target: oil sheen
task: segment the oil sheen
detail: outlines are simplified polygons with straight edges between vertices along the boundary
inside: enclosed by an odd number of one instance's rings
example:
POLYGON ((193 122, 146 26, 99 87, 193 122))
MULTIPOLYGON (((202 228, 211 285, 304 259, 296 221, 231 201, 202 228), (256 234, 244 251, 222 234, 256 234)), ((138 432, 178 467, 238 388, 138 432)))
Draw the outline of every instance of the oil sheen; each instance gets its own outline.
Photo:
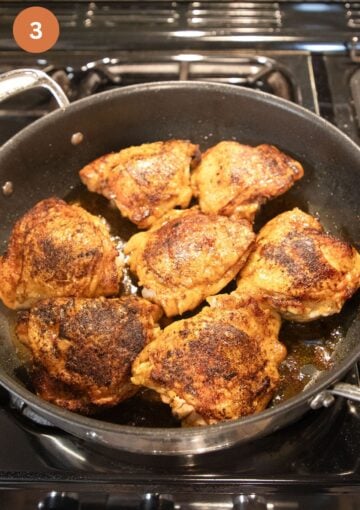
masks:
MULTIPOLYGON (((269 406, 274 406, 296 395, 317 379, 319 375, 333 366, 333 356, 339 346, 344 340, 346 331, 343 330, 341 314, 335 316, 303 324, 284 321, 278 338, 286 345, 288 355, 280 367, 280 384, 269 406)), ((179 427, 179 423, 172 415, 168 406, 161 403, 158 396, 150 391, 142 391, 134 397, 112 409, 100 413, 96 417, 110 422, 129 425, 153 427, 179 427)), ((124 245, 131 236, 138 231, 135 225, 122 217, 116 207, 100 195, 88 192, 84 186, 78 185, 65 199, 70 203, 75 203, 83 207, 91 213, 104 219, 109 226, 111 235, 121 254, 124 245)), ((140 290, 137 286, 135 277, 125 268, 122 286, 121 294, 140 294, 140 290)), ((296 203, 285 206, 280 202, 280 210, 276 210, 275 203, 258 218, 255 227, 257 231, 268 219, 288 208, 294 207, 296 203)), ((17 353, 21 361, 20 365, 28 365, 28 359, 24 350, 14 338, 17 353)), ((223 292, 230 291, 235 288, 232 282, 223 292)), ((191 314, 187 313, 186 316, 196 313, 198 309, 191 314)), ((13 323, 9 329, 14 330, 13 323)))

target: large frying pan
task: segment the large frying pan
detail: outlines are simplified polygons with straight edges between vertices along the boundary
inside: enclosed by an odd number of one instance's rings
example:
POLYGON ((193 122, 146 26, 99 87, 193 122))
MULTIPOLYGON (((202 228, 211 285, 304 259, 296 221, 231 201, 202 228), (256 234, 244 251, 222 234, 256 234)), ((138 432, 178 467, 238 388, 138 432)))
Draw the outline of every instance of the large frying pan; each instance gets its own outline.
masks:
MULTIPOLYGON (((3 252, 14 221, 39 200, 54 195, 65 198, 73 188, 79 185, 78 170, 88 162, 105 153, 132 145, 172 138, 186 138, 198 143, 204 149, 223 139, 232 139, 251 144, 270 143, 303 162, 306 176, 282 199, 278 199, 278 212, 297 206, 311 213, 317 213, 327 230, 359 246, 360 240, 360 149, 336 128, 303 108, 263 93, 237 87, 210 83, 172 82, 138 85, 102 93, 66 106, 66 97, 43 74, 29 70, 5 76, 0 83, 0 96, 8 96, 9 88, 19 90, 41 84, 53 90, 62 108, 37 121, 15 136, 0 149, 0 184, 11 180, 15 191, 10 197, 0 196, 0 244, 3 252), (83 133, 83 141, 79 144, 70 143, 75 132, 83 133)), ((11 338, 12 315, 3 306, 0 310, 0 383, 44 418, 63 429, 77 436, 127 451, 149 454, 192 454, 224 448, 268 434, 296 419, 311 407, 331 402, 331 393, 348 395, 341 384, 330 389, 360 357, 360 325, 359 300, 356 296, 346 306, 341 318, 344 334, 335 351, 333 368, 325 371, 305 390, 279 405, 253 416, 217 425, 193 429, 149 428, 118 425, 78 415, 41 400, 26 388, 19 374, 19 363, 11 338)))

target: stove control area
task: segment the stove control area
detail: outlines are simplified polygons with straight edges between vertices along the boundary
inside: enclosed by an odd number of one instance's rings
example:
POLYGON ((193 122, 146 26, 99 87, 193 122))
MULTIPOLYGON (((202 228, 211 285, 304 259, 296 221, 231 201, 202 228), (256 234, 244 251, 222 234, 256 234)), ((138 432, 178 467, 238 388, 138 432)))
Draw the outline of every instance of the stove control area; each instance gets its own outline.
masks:
MULTIPOLYGON (((175 503, 173 497, 169 495, 147 493, 142 496, 141 500, 137 502, 121 501, 122 498, 110 497, 106 500, 101 507, 95 506, 99 509, 114 510, 170 510, 190 508, 207 509, 214 508, 214 502, 195 502, 184 505, 175 503)), ((37 510, 89 510, 95 508, 93 503, 82 501, 78 494, 52 491, 48 494, 38 503, 37 510)), ((255 494, 241 494, 233 497, 233 503, 225 501, 216 503, 216 508, 220 509, 231 508, 234 510, 266 510, 275 508, 273 503, 268 504, 264 498, 255 494)))
POLYGON ((216 510, 258 510, 293 509, 302 508, 295 502, 283 503, 279 505, 274 502, 267 503, 265 498, 253 494, 227 495, 210 495, 198 498, 196 494, 178 495, 174 497, 170 495, 151 493, 147 493, 140 497, 133 495, 115 495, 85 494, 51 491, 37 501, 35 494, 21 496, 19 493, 5 496, 6 505, 4 509, 11 510, 18 508, 25 510, 35 509, 40 510, 216 510), (15 506, 21 502, 22 507, 15 506))
POLYGON ((175 506, 173 501, 171 497, 163 496, 159 494, 155 494, 147 493, 143 497, 139 506, 139 510, 174 510, 175 506))
POLYGON ((38 510, 80 510, 81 504, 78 495, 70 493, 52 491, 43 499, 38 503, 38 510))
POLYGON ((267 510, 268 506, 266 500, 262 497, 255 494, 250 494, 248 495, 243 494, 237 495, 234 499, 234 504, 233 506, 234 510, 267 510))
MULTIPOLYGON (((314 492, 305 488, 285 487, 274 488, 265 496, 255 495, 248 490, 242 494, 222 494, 209 492, 205 494, 193 487, 190 493, 190 486, 183 492, 172 495, 168 494, 146 493, 141 496, 133 493, 121 493, 121 486, 118 493, 108 493, 104 490, 91 493, 51 491, 47 493, 41 490, 30 489, 2 491, 1 496, 1 508, 8 510, 130 510, 307 510, 312 507, 321 510, 341 510, 345 509, 354 510, 358 507, 358 496, 350 491, 334 491, 314 492)), ((261 490, 265 494, 267 489, 263 488, 261 490)))

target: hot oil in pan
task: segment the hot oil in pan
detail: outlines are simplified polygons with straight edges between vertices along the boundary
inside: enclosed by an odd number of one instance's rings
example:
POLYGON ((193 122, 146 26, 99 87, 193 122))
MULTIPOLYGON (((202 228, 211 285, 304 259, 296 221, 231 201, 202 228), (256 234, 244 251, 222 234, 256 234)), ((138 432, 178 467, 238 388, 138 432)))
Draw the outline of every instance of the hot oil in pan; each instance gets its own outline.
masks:
MULTIPOLYGON (((335 316, 304 324, 284 322, 280 334, 280 340, 286 345, 288 354, 285 360, 280 367, 280 385, 270 405, 273 406, 301 392, 307 385, 316 380, 320 373, 331 368, 333 363, 331 357, 343 343, 346 333, 344 326, 344 319, 349 315, 345 309, 341 314, 335 316)), ((96 418, 109 422, 127 425, 154 427, 179 427, 179 423, 172 415, 169 407, 161 403, 158 396, 150 391, 143 391, 114 408, 99 413, 96 418)), ((116 208, 111 205, 108 200, 99 195, 87 191, 85 187, 79 185, 66 198, 67 202, 79 204, 91 213, 105 219, 109 225, 111 234, 120 249, 130 237, 138 231, 134 225, 122 217, 116 208)), ((299 196, 293 197, 290 192, 288 197, 275 200, 263 207, 263 213, 258 217, 255 227, 257 231, 268 220, 286 210, 299 206, 303 210, 307 210, 306 204, 298 204, 299 196)), ((28 360, 16 339, 15 343, 18 355, 21 359, 21 366, 16 371, 20 379, 28 386, 28 378, 24 376, 24 366, 28 366, 28 360)), ((140 295, 139 289, 129 271, 125 272, 122 293, 135 293, 140 295)), ((223 292, 232 292, 235 283, 231 282, 223 292)), ((163 327, 170 321, 165 319, 163 327)), ((190 312, 185 316, 191 316, 190 312)))
MULTIPOLYGON (((346 332, 343 327, 344 322, 343 313, 335 316, 304 324, 284 322, 280 334, 280 340, 286 345, 288 354, 286 359, 280 367, 280 385, 272 401, 271 406, 278 404, 302 391, 304 387, 317 378, 321 372, 330 369, 333 363, 331 356, 344 339, 346 332)), ((170 427, 179 426, 179 422, 172 417, 169 407, 161 403, 156 395, 148 390, 139 393, 134 397, 113 408, 101 413, 96 417, 107 421, 122 424, 153 427, 170 427)), ((110 227, 110 231, 120 249, 130 237, 139 231, 134 225, 122 217, 116 208, 111 205, 108 200, 96 194, 88 192, 83 186, 78 186, 66 198, 68 202, 77 203, 93 214, 105 218, 110 227)), ((299 196, 292 197, 290 193, 286 199, 275 200, 263 208, 263 213, 257 218, 256 231, 271 218, 284 211, 297 206, 307 212, 307 205, 299 202, 299 196)), ((125 272, 123 287, 123 293, 140 293, 135 280, 129 272, 125 272)), ((232 282, 223 292, 234 290, 232 282)), ((186 316, 192 315, 188 312, 186 316)))
MULTIPOLYGON (((333 363, 332 354, 339 350, 344 342, 347 328, 347 323, 351 322, 351 303, 347 303, 341 313, 335 316, 304 324, 284 322, 280 334, 280 340, 286 345, 288 354, 285 360, 280 367, 280 385, 272 401, 271 406, 278 404, 302 391, 304 387, 314 382, 321 373, 331 368, 333 363)), ((95 417, 109 422, 127 425, 154 427, 176 427, 180 424, 172 415, 169 407, 159 401, 158 396, 148 390, 139 393, 134 397, 111 409, 102 412, 95 417)), ((139 230, 126 219, 122 218, 118 210, 109 203, 103 196, 88 192, 84 186, 80 185, 64 198, 71 203, 77 203, 93 214, 104 218, 110 226, 110 232, 118 246, 122 248, 125 242, 139 230)), ((284 211, 297 206, 307 212, 307 204, 299 202, 299 196, 292 196, 291 190, 287 195, 271 202, 262 208, 262 212, 257 219, 255 227, 257 231, 268 220, 284 211)), ((17 376, 29 387, 29 382, 25 374, 28 360, 19 342, 15 339, 15 344, 21 365, 16 369, 17 376)), ((122 293, 140 293, 135 280, 130 273, 125 271, 122 293)), ((230 292, 235 289, 233 281, 221 292, 230 292)), ((164 327, 168 321, 166 318, 162 325, 164 327)), ((190 312, 185 316, 192 316, 190 312)))
POLYGON ((330 369, 333 365, 332 355, 336 349, 338 343, 342 341, 345 336, 339 316, 337 316, 303 324, 284 321, 279 336, 280 341, 286 346, 287 352, 287 357, 282 363, 279 368, 280 378, 280 383, 272 401, 272 405, 278 404, 299 393, 308 385, 315 381, 321 372, 330 369))

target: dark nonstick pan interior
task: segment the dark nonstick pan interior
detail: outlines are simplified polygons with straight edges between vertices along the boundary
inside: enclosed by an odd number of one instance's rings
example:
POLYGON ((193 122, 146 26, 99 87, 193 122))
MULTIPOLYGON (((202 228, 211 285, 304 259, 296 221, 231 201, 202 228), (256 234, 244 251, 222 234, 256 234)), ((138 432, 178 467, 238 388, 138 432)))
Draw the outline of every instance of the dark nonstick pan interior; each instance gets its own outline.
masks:
MULTIPOLYGON (((39 200, 54 195, 71 200, 81 198, 88 207, 98 207, 106 212, 107 207, 102 200, 94 206, 90 194, 83 193, 78 174, 80 167, 102 154, 132 145, 174 138, 190 139, 204 150, 221 140, 233 140, 254 145, 262 143, 274 144, 281 150, 301 161, 305 169, 305 177, 283 196, 266 205, 257 219, 257 229, 269 219, 286 210, 297 207, 318 217, 327 230, 360 248, 360 203, 358 199, 360 150, 342 134, 321 119, 294 105, 261 93, 233 87, 212 84, 176 82, 129 87, 121 90, 106 92, 78 102, 63 111, 54 112, 17 135, 0 150, 0 182, 13 181, 14 192, 10 197, 0 197, 0 251, 4 252, 9 234, 15 221, 39 200), (71 143, 72 134, 77 132, 84 134, 83 142, 77 145, 71 143)), ((360 332, 359 299, 356 295, 347 304, 339 315, 314 326, 313 333, 310 326, 294 328, 285 324, 284 335, 290 346, 293 337, 304 338, 310 341, 322 335, 328 336, 333 343, 331 350, 334 362, 332 368, 311 375, 309 382, 319 379, 315 389, 336 379, 359 355, 358 337, 360 332)), ((14 314, 0 306, 0 377, 9 388, 21 393, 24 380, 21 365, 12 342, 11 326, 14 314)), ((132 228, 126 220, 116 220, 116 226, 128 237, 132 228)), ((64 413, 71 418, 71 413, 64 413)))

